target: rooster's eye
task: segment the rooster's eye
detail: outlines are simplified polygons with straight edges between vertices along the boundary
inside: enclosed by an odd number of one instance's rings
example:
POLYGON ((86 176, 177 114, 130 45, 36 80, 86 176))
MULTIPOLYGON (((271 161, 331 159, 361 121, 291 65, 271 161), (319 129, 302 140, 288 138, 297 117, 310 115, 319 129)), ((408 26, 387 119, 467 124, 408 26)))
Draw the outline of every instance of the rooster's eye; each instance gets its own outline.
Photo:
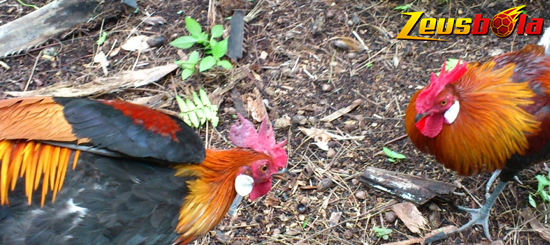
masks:
POLYGON ((260 169, 261 172, 266 172, 268 167, 267 168, 267 164, 265 164, 261 166, 260 169))
POLYGON ((447 100, 444 100, 439 103, 444 106, 445 105, 447 104, 447 100))

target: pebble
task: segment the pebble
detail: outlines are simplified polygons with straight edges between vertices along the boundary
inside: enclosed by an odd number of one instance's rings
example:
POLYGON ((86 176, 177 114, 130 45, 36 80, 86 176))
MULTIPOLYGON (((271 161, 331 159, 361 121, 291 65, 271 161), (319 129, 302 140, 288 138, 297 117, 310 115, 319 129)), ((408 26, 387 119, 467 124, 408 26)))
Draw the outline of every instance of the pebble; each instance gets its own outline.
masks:
POLYGON ((384 215, 385 220, 389 223, 393 223, 396 220, 397 216, 393 211, 389 211, 390 212, 386 212, 384 215))
POLYGON ((317 189, 321 191, 327 189, 333 186, 333 182, 331 178, 326 178, 322 180, 318 183, 317 188, 319 188, 317 189))
POLYGON ((326 83, 322 85, 322 89, 324 92, 328 92, 332 90, 332 85, 328 84, 326 84, 326 83))
POLYGON ((345 124, 344 128, 349 132, 354 131, 357 127, 357 125, 355 124, 345 124))
POLYGON ((235 115, 237 113, 235 108, 231 107, 226 107, 225 109, 224 107, 224 112, 231 115, 235 115))
POLYGON ((297 124, 303 125, 307 122, 307 118, 305 116, 301 115, 297 115, 292 117, 292 123, 297 124))
POLYGON ((346 230, 343 234, 343 236, 345 239, 349 239, 353 238, 353 234, 350 230, 346 230))
POLYGON ((149 37, 146 42, 150 47, 159 47, 163 45, 165 40, 163 36, 161 35, 154 35, 156 36, 149 37))
POLYGON ((352 183, 354 186, 359 184, 360 182, 360 181, 356 179, 352 179, 352 183))
POLYGON ((355 197, 362 200, 366 199, 366 192, 364 191, 358 191, 357 193, 356 191, 355 197))
POLYGON ((332 157, 336 156, 336 151, 334 149, 330 148, 327 152, 326 155, 327 153, 327 158, 334 158, 332 157))
POLYGON ((308 209, 307 206, 301 203, 299 205, 298 203, 297 209, 298 213, 302 214, 307 212, 308 209))
POLYGON ((303 169, 302 171, 304 175, 304 176, 308 178, 312 176, 314 172, 312 168, 308 165, 306 165, 303 169))
POLYGON ((334 10, 331 10, 327 11, 326 17, 329 18, 331 18, 335 16, 335 11, 334 10))
POLYGON ((347 54, 347 57, 350 59, 355 59, 357 57, 357 53, 351 52, 347 54))

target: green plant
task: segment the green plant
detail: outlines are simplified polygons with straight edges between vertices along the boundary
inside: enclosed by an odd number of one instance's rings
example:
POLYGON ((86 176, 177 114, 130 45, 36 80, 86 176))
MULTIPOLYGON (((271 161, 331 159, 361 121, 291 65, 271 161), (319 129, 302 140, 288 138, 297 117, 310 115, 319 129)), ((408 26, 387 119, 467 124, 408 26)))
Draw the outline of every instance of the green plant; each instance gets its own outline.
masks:
POLYGON ((406 4, 404 5, 396 6, 394 9, 394 10, 401 11, 403 12, 408 10, 411 5, 412 4, 406 4))
POLYGON ((98 46, 100 46, 106 41, 108 34, 107 32, 103 31, 100 36, 96 43, 97 43, 98 46))
POLYGON ((389 157, 388 160, 388 161, 392 162, 396 162, 396 160, 403 159, 407 158, 406 157, 405 155, 398 153, 389 149, 390 148, 383 147, 383 152, 389 157))
MULTIPOLYGON (((459 59, 453 58, 448 58, 445 64, 445 69, 447 73, 449 71, 458 65, 459 59)), ((440 73, 440 72, 439 71, 435 73, 438 77, 440 73)), ((463 63, 463 62, 464 61, 460 62, 463 63)))
MULTIPOLYGON (((537 175, 535 176, 538 182, 538 186, 537 191, 534 195, 539 195, 543 201, 549 204, 550 204, 550 172, 546 175, 548 176, 541 175, 537 175)), ((537 205, 535 200, 534 199, 530 193, 529 195, 529 201, 530 205, 536 208, 537 205)))
POLYGON ((210 69, 215 65, 227 69, 231 69, 232 67, 231 63, 227 60, 223 60, 221 59, 225 54, 227 50, 228 40, 224 39, 218 42, 216 39, 222 36, 224 30, 222 25, 216 25, 211 29, 209 38, 208 33, 202 31, 202 28, 198 22, 191 17, 187 16, 185 19, 185 25, 190 35, 178 37, 169 44, 177 48, 186 49, 192 48, 191 47, 196 44, 202 44, 206 55, 201 59, 198 51, 193 51, 189 56, 187 61, 178 60, 175 63, 183 69, 182 74, 182 80, 189 78, 196 70, 197 62, 199 65, 199 73, 210 69))
POLYGON ((389 238, 389 236, 392 232, 392 230, 388 228, 374 226, 373 228, 373 232, 374 230, 376 236, 383 239, 384 240, 388 240, 389 238))
POLYGON ((209 120, 213 127, 217 126, 219 122, 219 118, 217 115, 218 109, 217 105, 213 105, 205 91, 201 88, 199 91, 199 95, 193 91, 192 96, 192 100, 188 98, 184 99, 177 95, 176 96, 176 101, 181 112, 179 115, 184 121, 184 122, 193 127, 197 128, 202 125, 209 120))

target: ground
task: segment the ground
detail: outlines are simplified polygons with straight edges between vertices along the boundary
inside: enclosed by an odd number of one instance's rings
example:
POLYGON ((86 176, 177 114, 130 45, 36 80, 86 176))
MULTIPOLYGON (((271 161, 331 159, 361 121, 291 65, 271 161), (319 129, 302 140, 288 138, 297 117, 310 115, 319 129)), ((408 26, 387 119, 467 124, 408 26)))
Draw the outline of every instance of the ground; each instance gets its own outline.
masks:
MULTIPOLYGON (((456 205, 477 206, 470 195, 483 202, 484 190, 489 174, 470 177, 461 177, 439 165, 434 159, 417 151, 405 135, 404 112, 413 93, 427 84, 431 73, 439 70, 443 62, 449 58, 459 58, 467 61, 486 60, 493 55, 517 50, 527 44, 536 42, 540 36, 514 35, 507 38, 499 38, 492 34, 480 36, 466 35, 445 35, 446 42, 399 40, 395 38, 410 17, 393 8, 409 4, 408 12, 423 11, 426 17, 445 18, 473 18, 476 13, 490 18, 502 10, 525 4, 525 12, 531 17, 550 19, 550 12, 543 1, 488 1, 421 0, 417 1, 334 0, 314 1, 253 0, 244 5, 249 9, 258 4, 262 11, 245 25, 244 54, 234 65, 247 71, 231 91, 219 95, 221 124, 214 130, 207 131, 212 148, 226 148, 230 146, 225 139, 236 112, 244 104, 239 94, 245 95, 257 88, 263 100, 268 103, 269 120, 281 122, 275 130, 277 139, 288 139, 289 168, 294 175, 291 180, 277 183, 270 194, 253 202, 245 200, 234 216, 228 217, 214 230, 195 244, 381 244, 406 240, 421 235, 410 232, 400 219, 392 219, 388 213, 392 204, 404 201, 360 182, 358 178, 369 166, 462 185, 451 198, 431 201, 417 207, 429 223, 422 234, 447 225, 459 226, 467 222, 468 215, 458 210, 456 205), (328 152, 322 149, 300 129, 313 127, 343 136, 343 140, 331 139, 328 152), (352 105, 355 100, 360 104, 350 112, 331 121, 321 119, 339 109, 352 105), (392 163, 382 151, 382 146, 403 154, 408 158, 392 163), (393 230, 386 241, 377 237, 372 227, 384 227, 393 230), (361 47, 357 40, 364 42, 366 50, 354 50, 354 46, 361 47), (334 184, 317 188, 328 179, 334 184), (341 48, 342 42, 352 49, 341 48)), ((166 40, 164 45, 141 53, 121 50, 108 58, 110 75, 123 71, 144 69, 172 63, 189 54, 189 50, 179 51, 167 43, 186 33, 183 17, 190 16, 206 27, 209 1, 184 0, 138 1, 139 12, 123 11, 74 29, 52 39, 39 47, 2 59, 10 68, 0 68, 1 77, 0 92, 33 90, 58 84, 84 84, 104 75, 102 68, 92 60, 99 50, 107 52, 118 47, 132 35, 160 35, 166 40), (58 55, 54 61, 41 58, 41 51, 50 47, 58 48, 58 55), (141 22, 146 15, 162 17, 167 23, 153 26, 141 22), (100 47, 96 43, 102 30, 108 32, 106 43, 100 47)), ((523 184, 511 183, 497 201, 490 220, 491 234, 506 244, 541 244, 548 243, 521 218, 520 212, 529 206, 528 194, 537 190, 536 174, 547 174, 544 165, 538 165, 522 172, 519 176, 523 184)), ((166 110, 179 111, 173 99, 174 90, 183 95, 202 87, 209 93, 227 84, 232 74, 219 69, 195 75, 182 82, 180 68, 153 84, 112 93, 93 94, 94 97, 132 100, 160 95, 166 110)), ((452 236, 440 244, 490 244, 479 227, 452 236)), ((13 0, 0 3, 0 23, 4 24, 33 11, 13 0)), ((218 6, 216 23, 228 28, 232 11, 218 6)), ((535 216, 543 222, 548 214, 537 211, 535 216)), ((35 6, 43 6, 47 1, 34 1, 35 6)), ((204 128, 198 131, 204 138, 207 134, 204 128)))

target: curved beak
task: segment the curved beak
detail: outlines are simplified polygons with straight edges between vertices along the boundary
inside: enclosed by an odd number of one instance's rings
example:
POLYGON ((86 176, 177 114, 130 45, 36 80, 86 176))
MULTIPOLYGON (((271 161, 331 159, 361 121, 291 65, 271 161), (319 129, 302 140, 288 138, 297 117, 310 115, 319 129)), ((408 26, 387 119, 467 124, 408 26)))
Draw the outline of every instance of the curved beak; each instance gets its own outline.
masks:
POLYGON ((279 171, 271 175, 272 178, 276 179, 287 180, 291 175, 287 168, 284 168, 279 171))
POLYGON ((417 123, 422 119, 430 114, 431 113, 420 113, 422 114, 417 114, 415 117, 414 122, 417 123))

